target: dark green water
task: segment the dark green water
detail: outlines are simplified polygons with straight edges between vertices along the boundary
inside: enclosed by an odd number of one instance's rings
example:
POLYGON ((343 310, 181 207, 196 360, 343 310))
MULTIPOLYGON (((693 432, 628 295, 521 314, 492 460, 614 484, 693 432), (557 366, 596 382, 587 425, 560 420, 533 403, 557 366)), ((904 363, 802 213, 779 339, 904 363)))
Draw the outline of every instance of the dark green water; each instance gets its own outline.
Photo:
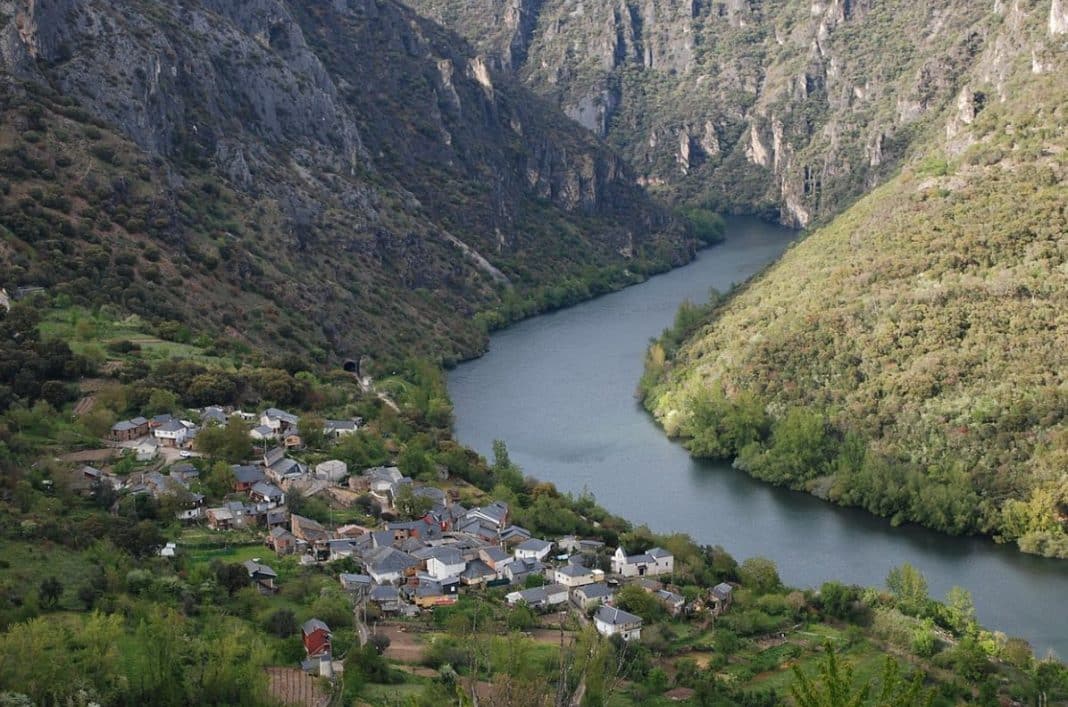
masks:
POLYGON ((891 527, 887 521, 858 510, 839 508, 807 495, 771 487, 725 465, 692 460, 681 446, 668 440, 633 397, 648 340, 672 322, 678 304, 686 298, 703 302, 711 286, 724 291, 778 257, 795 234, 751 219, 732 220, 726 244, 704 251, 694 263, 624 291, 527 321, 494 335, 488 354, 449 373, 449 391, 455 406, 457 439, 489 456, 493 439, 506 440, 512 458, 531 474, 572 492, 587 488, 611 511, 662 532, 685 531, 701 543, 721 545, 739 559, 761 554, 775 561, 785 582, 797 586, 817 586, 828 578, 881 587, 890 568, 907 561, 923 570, 933 595, 941 597, 955 584, 971 590, 982 624, 1029 640, 1041 656, 1049 649, 1068 658, 1068 562, 1031 557, 981 539, 948 537, 916 527, 891 527))

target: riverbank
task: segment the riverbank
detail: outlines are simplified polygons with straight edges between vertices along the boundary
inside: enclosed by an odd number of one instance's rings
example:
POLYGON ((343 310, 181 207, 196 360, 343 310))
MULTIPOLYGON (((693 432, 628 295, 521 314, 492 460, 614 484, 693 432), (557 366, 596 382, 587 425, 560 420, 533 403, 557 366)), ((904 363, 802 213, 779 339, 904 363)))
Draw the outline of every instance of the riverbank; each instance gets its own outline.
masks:
MULTIPOLYGON (((725 240, 726 222, 719 214, 705 214, 704 226, 695 225, 697 236, 694 251, 688 252, 685 261, 665 251, 652 257, 642 256, 625 265, 612 265, 599 268, 589 268, 579 276, 565 279, 552 285, 547 285, 521 296, 514 290, 509 291, 500 305, 477 312, 473 318, 487 336, 530 318, 559 311, 645 282, 651 278, 692 263, 699 253, 722 244, 725 240)), ((473 354, 444 358, 441 363, 447 370, 457 365, 484 355, 488 346, 488 337, 484 347, 473 354)))
POLYGON ((507 440, 512 457, 531 474, 575 493, 587 488, 613 513, 649 524, 656 532, 686 532, 702 543, 721 544, 738 557, 764 555, 776 561, 785 582, 795 586, 818 586, 829 577, 864 585, 880 585, 891 568, 908 561, 925 572, 933 594, 941 596, 956 584, 972 590, 980 620, 986 625, 1028 638, 1040 653, 1049 648, 1068 656, 1068 624, 1056 598, 1068 594, 1068 567, 976 538, 951 537, 911 526, 896 527, 866 512, 827 504, 810 495, 770 486, 722 464, 692 459, 680 445, 667 439, 633 397, 648 342, 672 323, 680 301, 707 301, 710 285, 723 292, 776 259, 797 234, 753 220, 733 218, 726 243, 700 253, 694 263, 605 297, 519 323, 495 334, 488 354, 449 372, 449 393, 455 408, 456 439, 488 456, 494 438, 507 440))

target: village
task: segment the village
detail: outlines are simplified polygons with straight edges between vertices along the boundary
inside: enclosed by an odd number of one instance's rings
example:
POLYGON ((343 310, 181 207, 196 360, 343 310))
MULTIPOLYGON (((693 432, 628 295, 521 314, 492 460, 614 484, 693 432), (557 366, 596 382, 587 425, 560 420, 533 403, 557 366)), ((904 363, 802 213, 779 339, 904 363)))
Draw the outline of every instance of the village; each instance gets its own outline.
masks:
MULTIPOLYGON (((538 613, 570 611, 605 637, 634 642, 641 638, 643 618, 614 605, 620 589, 631 584, 650 594, 672 618, 700 612, 714 618, 731 607, 733 585, 723 582, 689 603, 672 583, 676 558, 659 546, 630 555, 624 547, 609 548, 602 540, 574 536, 538 537, 512 521, 509 504, 498 500, 467 507, 460 502, 462 484, 440 469, 436 484, 405 477, 396 465, 349 470, 345 462, 331 458, 309 467, 294 457, 305 447, 299 432, 299 416, 273 407, 256 414, 212 406, 190 412, 200 423, 164 415, 121 420, 112 426, 107 442, 151 469, 122 476, 85 465, 79 470, 85 482, 104 485, 120 494, 147 494, 157 499, 178 499, 175 516, 185 527, 201 527, 216 533, 261 533, 264 555, 243 561, 249 582, 267 596, 279 590, 279 577, 267 555, 296 559, 300 565, 345 565, 336 577, 351 600, 362 643, 368 631, 360 621, 370 607, 376 617, 410 618, 457 602, 463 594, 501 588, 506 607, 524 606, 538 613), (225 427, 231 418, 240 418, 249 428, 249 447, 262 450, 257 457, 229 467, 229 494, 210 503, 195 462, 198 434, 207 427, 225 427), (335 505, 359 506, 373 522, 329 525, 291 510, 313 496, 335 505)), ((330 677, 343 668, 332 652, 330 626, 314 617, 299 628, 306 655, 301 667, 307 673, 330 677)), ((326 444, 359 431, 362 419, 326 420, 322 432, 326 444)), ((182 552, 181 542, 167 542, 158 553, 169 558, 182 552)))

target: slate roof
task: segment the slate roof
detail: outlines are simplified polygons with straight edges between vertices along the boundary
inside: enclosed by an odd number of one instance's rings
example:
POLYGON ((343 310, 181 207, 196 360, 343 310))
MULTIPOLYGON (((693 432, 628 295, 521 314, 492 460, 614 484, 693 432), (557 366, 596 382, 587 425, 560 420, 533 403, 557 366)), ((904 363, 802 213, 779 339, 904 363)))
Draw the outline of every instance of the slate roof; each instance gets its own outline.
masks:
POLYGON ((511 555, 500 548, 495 546, 487 547, 482 550, 490 560, 495 563, 511 559, 511 555))
POLYGON ((300 464, 296 460, 288 458, 284 458, 270 465, 270 470, 280 476, 284 476, 292 474, 301 474, 300 464))
POLYGON ((663 559, 672 557, 671 553, 662 548, 655 547, 647 551, 647 555, 655 559, 663 559))
POLYGON ((605 598, 611 597, 615 591, 605 583, 592 583, 575 589, 575 593, 581 593, 586 599, 605 598))
POLYGON ((379 548, 392 546, 394 537, 393 532, 388 530, 383 530, 381 531, 374 531, 370 533, 374 546, 379 548))
POLYGON ((641 617, 635 615, 614 607, 602 606, 596 613, 595 617, 602 622, 611 625, 618 626, 622 626, 636 623, 640 625, 642 621, 641 617))
POLYGON ((221 408, 214 406, 205 407, 201 412, 201 418, 202 422, 214 421, 220 424, 225 424, 228 420, 226 413, 221 408))
POLYGON ((730 584, 723 582, 712 588, 712 594, 721 600, 727 599, 733 593, 733 588, 730 584))
POLYGON ((547 541, 535 538, 531 538, 516 546, 516 550, 539 552, 550 549, 553 543, 547 541))
POLYGON ((254 484, 250 490, 252 492, 267 498, 283 496, 283 492, 276 486, 266 482, 262 481, 254 484))
POLYGON ((383 574, 403 571, 419 564, 414 558, 409 555, 391 547, 386 547, 380 549, 372 555, 368 564, 370 568, 377 574, 383 574))
POLYGON ((399 549, 408 553, 412 553, 421 549, 425 548, 427 544, 419 538, 413 537, 409 537, 400 543, 399 549))
POLYGON ((267 418, 280 420, 289 424, 293 425, 298 423, 299 417, 286 411, 276 408, 269 408, 263 413, 267 418))
POLYGON ((269 467, 274 465, 279 461, 285 458, 286 450, 281 447, 275 447, 264 454, 264 465, 269 467))
POLYGON ((264 481, 266 477, 262 469, 256 466, 238 465, 234 465, 232 468, 235 478, 239 483, 246 484, 254 484, 264 481))
POLYGON ((341 573, 339 576, 339 580, 342 585, 346 587, 355 586, 370 586, 372 583, 372 579, 370 576, 362 574, 346 573, 341 573))
POLYGON ((685 598, 679 594, 663 589, 655 591, 655 595, 661 600, 673 605, 681 605, 685 603, 685 598))
POLYGON ((444 564, 454 565, 465 561, 461 552, 453 547, 443 547, 432 548, 431 553, 426 559, 435 559, 444 564))
POLYGON ((480 579, 489 576, 496 576, 496 572, 484 562, 480 560, 473 560, 468 563, 466 569, 461 573, 461 577, 468 579, 480 579))
POLYGON ((277 574, 273 569, 266 565, 257 562, 253 560, 246 560, 243 564, 250 576, 261 575, 268 577, 276 578, 277 574))
POLYGON ((515 576, 544 570, 544 565, 536 559, 530 558, 520 558, 508 564, 505 571, 515 576))
POLYGON ((371 601, 378 602, 400 601, 400 597, 398 588, 390 585, 376 585, 371 588, 368 596, 371 601))
POLYGON ((567 592, 567 588, 559 584, 550 584, 545 586, 527 589, 516 592, 521 600, 530 605, 535 605, 543 603, 547 601, 550 595, 555 595, 562 594, 567 592))
POLYGON ((502 540, 507 541, 517 537, 530 538, 531 534, 527 529, 515 525, 511 525, 500 531, 500 536, 502 540))
POLYGON ((502 525, 508 513, 508 505, 502 502, 497 501, 486 506, 474 508, 468 512, 468 517, 483 517, 494 523, 498 526, 502 525))
POLYGON ((569 564, 556 570, 557 573, 569 577, 577 577, 588 576, 592 574, 592 570, 580 565, 574 564, 569 564))
POLYGON ((330 632, 329 627, 321 620, 314 618, 306 621, 301 627, 302 631, 305 635, 309 635, 320 629, 330 632))

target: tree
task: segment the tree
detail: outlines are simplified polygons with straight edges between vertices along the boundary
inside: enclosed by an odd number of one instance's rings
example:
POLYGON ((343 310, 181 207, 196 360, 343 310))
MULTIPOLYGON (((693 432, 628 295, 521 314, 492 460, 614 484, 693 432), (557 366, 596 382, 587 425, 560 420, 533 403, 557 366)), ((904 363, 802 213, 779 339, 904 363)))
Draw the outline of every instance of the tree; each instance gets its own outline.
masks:
POLYGON ((918 672, 910 683, 903 680, 897 662, 887 656, 878 694, 872 699, 872 686, 870 682, 856 683, 851 665, 847 662, 840 661, 832 644, 828 641, 824 644, 825 656, 818 667, 816 676, 806 675, 797 664, 793 666, 794 682, 790 687, 790 693, 798 707, 859 707, 870 705, 877 707, 918 707, 933 704, 934 693, 923 689, 922 676, 918 672))
POLYGON ((172 392, 168 390, 157 388, 153 388, 148 400, 146 412, 149 414, 156 414, 173 413, 178 407, 178 397, 172 392))
POLYGON ((524 484, 522 471, 511 460, 505 442, 501 440, 493 440, 493 449, 494 461, 491 468, 498 483, 502 484, 517 493, 523 490, 524 484))
POLYGON ((136 558, 146 557, 156 552, 164 543, 164 539, 157 525, 149 520, 135 522, 125 519, 119 519, 112 527, 110 535, 116 546, 136 558))
POLYGON ((116 422, 117 416, 111 411, 105 407, 98 405, 82 415, 80 418, 81 423, 89 433, 95 437, 103 437, 107 435, 112 426, 116 422))
POLYGON ((423 518, 433 507, 433 501, 426 496, 416 494, 412 484, 402 484, 394 500, 394 506, 401 516, 407 519, 423 518))
POLYGON ((38 593, 40 603, 42 607, 49 608, 55 608, 63 591, 63 585, 56 577, 50 576, 42 581, 39 586, 38 593))
POLYGON ((326 440, 325 433, 325 421, 322 417, 315 415, 304 415, 299 419, 298 428, 302 442, 310 449, 322 449, 325 445, 326 440))
POLYGON ((887 576, 886 584, 897 600, 899 609, 904 613, 914 615, 920 612, 928 600, 928 592, 926 580, 920 571, 909 563, 905 563, 899 567, 893 568, 887 576))
POLYGON ((201 430, 196 439, 197 450, 214 459, 221 459, 234 463, 240 462, 248 456, 251 446, 248 423, 236 416, 230 418, 225 427, 209 426, 201 430))
POLYGON ((744 561, 739 568, 738 573, 743 584, 757 593, 768 593, 780 588, 781 582, 774 562, 766 558, 760 557, 753 557, 744 561))
MULTIPOLYGON (((234 488, 234 476, 230 466, 226 461, 217 461, 211 466, 209 471, 202 480, 203 484, 213 497, 222 498, 234 488)), ((206 430, 201 432, 202 436, 206 430)))
POLYGON ((959 634, 963 633, 975 625, 976 621, 976 614, 974 604, 970 592, 960 587, 954 586, 948 591, 945 604, 948 620, 953 631, 959 634))
POLYGON ((615 602, 618 607, 641 617, 647 621, 651 621, 660 615, 663 610, 656 598, 636 584, 630 584, 621 588, 616 597, 615 602))
POLYGON ((819 597, 820 604, 826 616, 842 619, 847 619, 851 616, 853 602, 857 599, 858 593, 856 588, 847 586, 839 582, 833 581, 824 583, 821 587, 819 597))
POLYGON ((218 584, 226 590, 228 595, 232 597, 238 590, 247 586, 251 583, 247 570, 241 564, 231 563, 225 563, 217 561, 213 563, 213 570, 218 584))
POLYGON ((295 615, 290 609, 276 609, 266 620, 264 627, 267 632, 279 638, 285 638, 294 634, 298 629, 298 623, 295 615))

